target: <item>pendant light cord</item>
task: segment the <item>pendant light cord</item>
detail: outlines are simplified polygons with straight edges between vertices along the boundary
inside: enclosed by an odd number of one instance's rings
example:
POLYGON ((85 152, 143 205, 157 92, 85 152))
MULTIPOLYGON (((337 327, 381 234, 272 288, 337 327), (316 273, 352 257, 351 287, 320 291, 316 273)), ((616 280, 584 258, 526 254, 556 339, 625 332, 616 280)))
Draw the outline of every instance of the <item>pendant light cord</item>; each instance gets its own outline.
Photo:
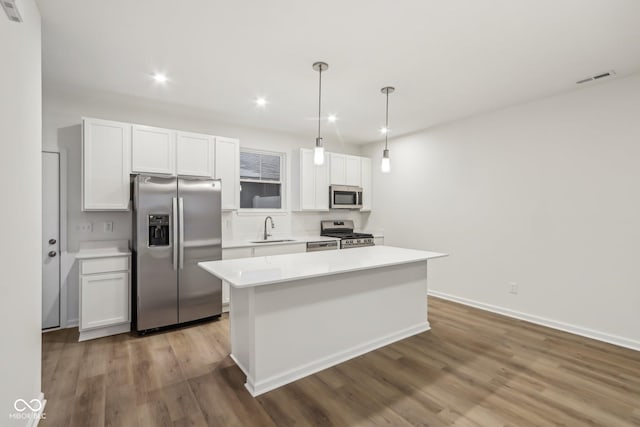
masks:
POLYGON ((318 112, 318 138, 320 138, 321 132, 321 103, 322 83, 322 66, 320 66, 319 69, 319 91, 318 112))
POLYGON ((386 93, 386 115, 385 134, 385 151, 388 147, 388 134, 389 130, 388 125, 389 105, 389 91, 387 88, 386 93))

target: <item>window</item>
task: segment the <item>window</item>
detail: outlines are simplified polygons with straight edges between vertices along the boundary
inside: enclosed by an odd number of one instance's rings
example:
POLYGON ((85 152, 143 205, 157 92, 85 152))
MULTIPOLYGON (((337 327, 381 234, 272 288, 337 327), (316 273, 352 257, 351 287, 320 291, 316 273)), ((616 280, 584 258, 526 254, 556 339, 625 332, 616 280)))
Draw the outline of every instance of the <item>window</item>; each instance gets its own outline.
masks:
POLYGON ((282 209, 282 197, 283 187, 282 176, 284 153, 263 152, 250 150, 241 150, 240 155, 240 182, 241 186, 240 199, 240 209, 282 209))

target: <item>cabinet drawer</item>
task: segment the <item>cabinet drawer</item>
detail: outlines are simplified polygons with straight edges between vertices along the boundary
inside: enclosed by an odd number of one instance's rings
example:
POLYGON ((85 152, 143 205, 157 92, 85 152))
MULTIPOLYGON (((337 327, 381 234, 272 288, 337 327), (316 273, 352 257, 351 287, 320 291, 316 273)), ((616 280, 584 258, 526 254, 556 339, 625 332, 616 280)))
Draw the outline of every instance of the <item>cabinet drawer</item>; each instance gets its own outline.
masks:
POLYGON ((106 258, 83 260, 81 261, 80 270, 80 274, 89 274, 110 272, 125 271, 129 271, 129 257, 110 257, 106 258))

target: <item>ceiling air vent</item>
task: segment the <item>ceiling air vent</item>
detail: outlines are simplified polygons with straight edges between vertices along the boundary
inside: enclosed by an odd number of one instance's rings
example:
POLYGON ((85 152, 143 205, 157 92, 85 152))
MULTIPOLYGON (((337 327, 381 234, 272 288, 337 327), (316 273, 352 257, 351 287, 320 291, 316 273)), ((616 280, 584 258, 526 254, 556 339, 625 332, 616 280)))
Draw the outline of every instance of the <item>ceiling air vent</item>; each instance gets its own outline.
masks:
POLYGON ((582 79, 576 82, 576 84, 583 84, 589 82, 611 77, 616 75, 616 73, 614 70, 610 70, 610 71, 599 74, 582 79))
POLYGON ((21 22, 23 21, 19 11, 16 4, 16 0, 0 0, 0 3, 6 14, 11 21, 17 22, 21 22))

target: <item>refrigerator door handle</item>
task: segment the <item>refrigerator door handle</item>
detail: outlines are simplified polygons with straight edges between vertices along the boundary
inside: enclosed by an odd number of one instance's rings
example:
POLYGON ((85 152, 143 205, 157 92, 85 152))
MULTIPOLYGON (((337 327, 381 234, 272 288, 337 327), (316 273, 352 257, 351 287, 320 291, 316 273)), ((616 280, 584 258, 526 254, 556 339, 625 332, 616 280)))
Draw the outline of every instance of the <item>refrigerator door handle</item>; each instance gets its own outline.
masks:
POLYGON ((172 225, 173 233, 172 237, 173 251, 173 270, 177 270, 178 266, 178 218, 177 199, 175 196, 172 200, 172 225))
POLYGON ((184 201, 181 196, 178 201, 179 211, 179 268, 182 269, 184 268, 184 201))

